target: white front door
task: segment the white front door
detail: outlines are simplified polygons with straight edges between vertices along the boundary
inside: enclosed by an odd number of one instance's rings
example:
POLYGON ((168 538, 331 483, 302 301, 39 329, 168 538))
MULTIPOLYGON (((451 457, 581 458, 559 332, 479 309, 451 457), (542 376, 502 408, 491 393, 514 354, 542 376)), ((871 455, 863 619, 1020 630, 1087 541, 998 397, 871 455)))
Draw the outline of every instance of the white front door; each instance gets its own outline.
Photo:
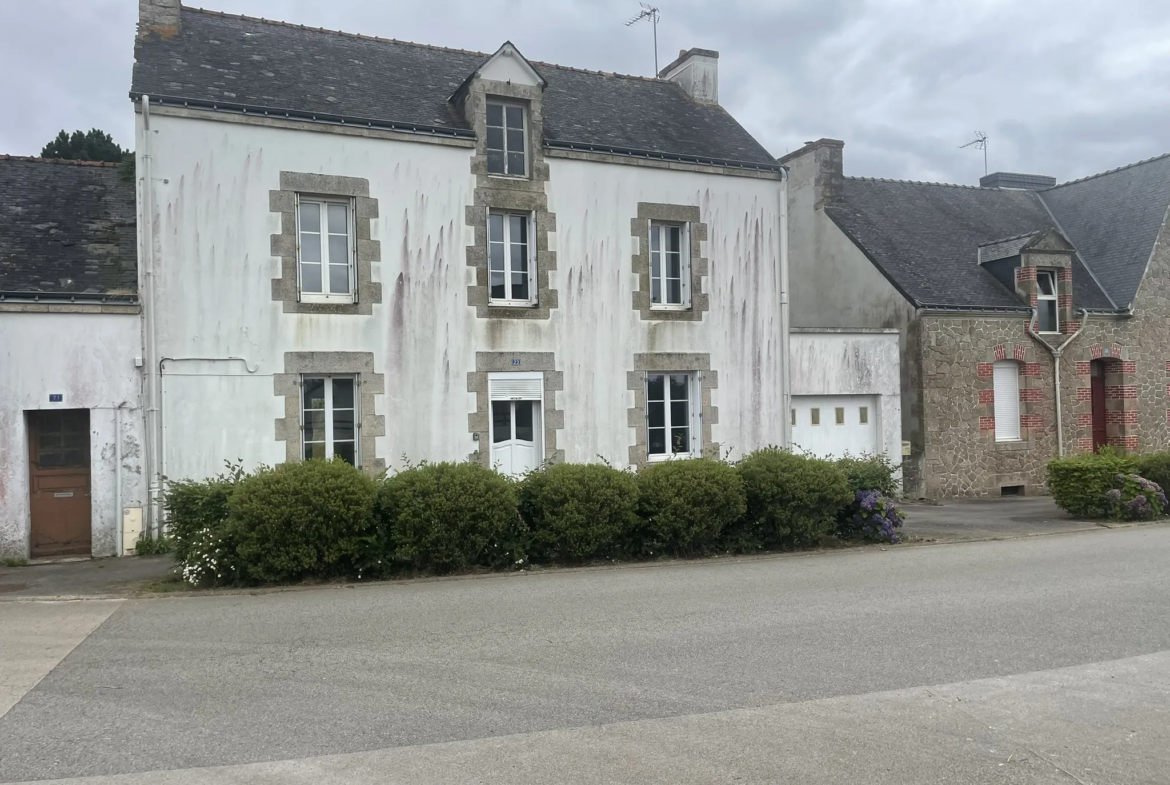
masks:
POLYGON ((536 401, 524 400, 502 401, 492 401, 492 464, 502 473, 514 476, 522 475, 539 467, 541 462, 539 451, 540 404, 536 401))

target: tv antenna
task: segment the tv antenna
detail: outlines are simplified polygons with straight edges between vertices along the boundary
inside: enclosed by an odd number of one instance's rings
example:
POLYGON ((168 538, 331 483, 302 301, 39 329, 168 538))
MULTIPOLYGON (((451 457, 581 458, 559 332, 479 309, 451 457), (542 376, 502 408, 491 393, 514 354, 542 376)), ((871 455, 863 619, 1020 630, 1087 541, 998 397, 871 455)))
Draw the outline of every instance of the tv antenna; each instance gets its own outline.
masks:
POLYGON ((626 21, 625 26, 629 27, 638 23, 644 20, 648 20, 652 23, 654 35, 654 49, 655 69, 654 74, 656 79, 659 73, 658 64, 657 35, 657 23, 660 17, 660 9, 650 5, 645 2, 639 2, 642 9, 639 14, 626 21))
POLYGON ((977 149, 982 149, 984 153, 985 171, 985 177, 988 173, 987 149, 988 145, 988 136, 985 132, 975 131, 975 139, 959 147, 961 149, 974 146, 977 149))

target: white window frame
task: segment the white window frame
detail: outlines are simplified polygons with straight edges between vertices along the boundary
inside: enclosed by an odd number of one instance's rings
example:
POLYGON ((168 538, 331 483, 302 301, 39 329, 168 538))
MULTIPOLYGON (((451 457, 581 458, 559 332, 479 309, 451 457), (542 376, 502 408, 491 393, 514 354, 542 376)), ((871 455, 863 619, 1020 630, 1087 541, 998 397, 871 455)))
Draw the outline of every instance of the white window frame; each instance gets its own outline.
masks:
POLYGON ((354 467, 361 467, 361 424, 360 401, 360 376, 345 374, 322 374, 306 373, 301 376, 300 417, 301 443, 301 458, 306 461, 306 414, 307 410, 305 394, 306 382, 313 380, 323 380, 325 396, 325 440, 326 452, 329 457, 334 457, 334 431, 333 380, 350 380, 353 384, 354 454, 354 467))
POLYGON ((535 234, 536 228, 535 213, 528 212, 488 209, 487 214, 487 282, 489 307, 535 307, 538 303, 537 281, 536 270, 537 260, 535 234), (491 227, 493 215, 503 216, 503 237, 501 241, 504 247, 504 261, 505 291, 506 295, 512 295, 512 278, 513 274, 511 249, 511 216, 523 217, 527 223, 527 245, 526 249, 528 282, 528 299, 518 299, 507 297, 500 299, 492 297, 492 262, 491 253, 493 242, 491 227))
POLYGON ((528 108, 524 103, 488 98, 485 107, 485 157, 490 161, 487 150, 496 148, 488 148, 487 128, 496 127, 501 128, 504 145, 502 149, 505 172, 491 172, 489 167, 488 176, 493 177, 502 177, 518 179, 529 179, 529 125, 528 108), (517 152, 508 148, 508 138, 507 112, 508 108, 518 108, 521 112, 523 140, 523 148, 521 152, 524 160, 523 171, 519 173, 510 171, 509 153, 517 152), (502 116, 503 126, 489 126, 490 113, 487 109, 494 105, 502 106, 502 116))
POLYGON ((298 301, 308 303, 331 304, 352 304, 356 302, 356 260, 355 199, 323 196, 296 193, 295 202, 297 278, 298 301), (320 210, 321 266, 322 292, 305 291, 302 270, 303 263, 301 254, 302 244, 301 210, 302 205, 318 204, 320 210), (347 209, 347 238, 348 256, 347 260, 349 293, 328 293, 330 264, 337 264, 331 260, 329 253, 328 205, 341 205, 347 209))
POLYGON ((700 398, 701 390, 701 371, 648 371, 644 378, 646 407, 644 414, 646 433, 647 462, 654 462, 701 457, 701 434, 702 430, 700 398), (689 452, 650 453, 650 407, 651 401, 649 387, 651 377, 663 376, 664 429, 667 448, 671 447, 671 429, 678 426, 671 421, 671 405, 669 377, 673 375, 687 375, 688 428, 689 452))
POLYGON ((1021 441, 1021 429, 1019 381, 1020 364, 1013 360, 999 360, 993 364, 994 437, 996 442, 1010 442, 1021 441))
POLYGON ((650 220, 648 233, 651 310, 689 310, 691 306, 691 289, 690 226, 689 222, 671 222, 650 220), (680 286, 680 301, 676 303, 666 302, 667 285, 666 242, 671 228, 679 228, 680 286), (663 302, 654 302, 655 283, 663 302), (658 239, 658 251, 654 251, 655 239, 658 239), (656 260, 659 275, 655 275, 656 260))
POLYGON ((1060 323, 1058 283, 1059 278, 1056 269, 1037 269, 1037 308, 1038 312, 1037 316, 1038 324, 1042 323, 1040 319, 1040 303, 1053 302, 1052 310, 1054 323, 1054 329, 1050 330, 1039 329, 1042 334, 1058 334, 1060 330, 1060 323), (1051 282, 1052 295, 1043 294, 1040 284, 1040 277, 1047 277, 1051 282))

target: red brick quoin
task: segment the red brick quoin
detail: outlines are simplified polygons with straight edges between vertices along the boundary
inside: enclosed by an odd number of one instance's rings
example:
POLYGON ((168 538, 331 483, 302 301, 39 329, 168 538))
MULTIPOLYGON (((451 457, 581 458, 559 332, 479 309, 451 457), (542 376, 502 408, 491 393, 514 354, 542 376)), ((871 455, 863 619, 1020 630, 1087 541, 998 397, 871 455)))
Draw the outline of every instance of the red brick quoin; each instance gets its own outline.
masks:
POLYGON ((1137 436, 1126 436, 1122 437, 1109 437, 1107 441, 1109 445, 1120 447, 1130 450, 1137 450, 1139 446, 1139 440, 1137 436))
POLYGON ((1091 376, 1091 362, 1087 361, 1079 361, 1075 363, 1076 373, 1079 376, 1091 376))
POLYGON ((1004 344, 1000 344, 993 347, 994 359, 998 361, 1006 359, 1006 348, 1004 344))
POLYGON ((1042 390, 1036 388, 1020 389, 1020 401, 1025 402, 1040 402, 1042 399, 1042 390))
POLYGON ((979 426, 981 431, 993 431, 995 428, 995 418, 989 416, 979 417, 979 426))
POLYGON ((1038 429, 1042 427, 1042 420, 1040 415, 1022 415, 1020 418, 1020 424, 1022 428, 1031 429, 1038 429))
POLYGON ((1020 376, 1040 376, 1041 369, 1039 363, 1032 362, 1034 363, 1023 363, 1020 367, 1020 376))
MULTIPOLYGON (((1091 412, 1079 413, 1077 420, 1078 427, 1091 427, 1093 423, 1093 417, 1091 412)), ((1091 446, 1091 439, 1090 444, 1091 446)))
POLYGON ((977 363, 977 377, 983 377, 990 378, 994 376, 994 363, 977 363))
POLYGON ((994 403, 994 390, 981 390, 979 393, 979 404, 990 404, 994 403))

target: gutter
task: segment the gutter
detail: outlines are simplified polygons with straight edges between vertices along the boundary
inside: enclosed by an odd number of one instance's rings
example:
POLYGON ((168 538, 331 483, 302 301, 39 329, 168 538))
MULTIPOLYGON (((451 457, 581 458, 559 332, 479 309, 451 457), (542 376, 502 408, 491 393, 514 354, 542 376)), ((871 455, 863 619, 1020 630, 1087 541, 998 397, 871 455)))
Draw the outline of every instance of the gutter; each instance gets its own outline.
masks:
POLYGON ((1038 320, 1038 308, 1034 308, 1026 330, 1027 334, 1047 349, 1054 359, 1054 389, 1056 425, 1058 444, 1058 457, 1064 457, 1065 453, 1063 437, 1062 406, 1060 366, 1060 361, 1064 350, 1071 345, 1084 329, 1088 314, 1086 309, 1081 310, 1082 317, 1081 326, 1067 339, 1058 347, 1053 347, 1045 341, 1032 329, 1038 320))
POLYGON ((138 304, 138 294, 81 293, 22 291, 6 291, 0 290, 0 303, 7 302, 33 302, 43 304, 68 304, 85 303, 108 304, 138 304))
POLYGON ((780 342, 781 434, 781 444, 784 449, 791 449, 792 438, 790 413, 791 407, 790 348, 789 267, 788 242, 788 193, 789 173, 787 167, 779 166, 780 176, 780 235, 779 260, 780 342))
POLYGON ((142 95, 141 99, 143 123, 143 137, 141 146, 143 219, 143 257, 144 263, 143 284, 143 345, 145 358, 146 416, 146 430, 145 451, 148 478, 147 529, 156 539, 162 533, 161 508, 161 426, 159 392, 160 380, 157 374, 156 279, 156 257, 154 243, 154 198, 152 173, 153 165, 150 120, 150 96, 142 95))

